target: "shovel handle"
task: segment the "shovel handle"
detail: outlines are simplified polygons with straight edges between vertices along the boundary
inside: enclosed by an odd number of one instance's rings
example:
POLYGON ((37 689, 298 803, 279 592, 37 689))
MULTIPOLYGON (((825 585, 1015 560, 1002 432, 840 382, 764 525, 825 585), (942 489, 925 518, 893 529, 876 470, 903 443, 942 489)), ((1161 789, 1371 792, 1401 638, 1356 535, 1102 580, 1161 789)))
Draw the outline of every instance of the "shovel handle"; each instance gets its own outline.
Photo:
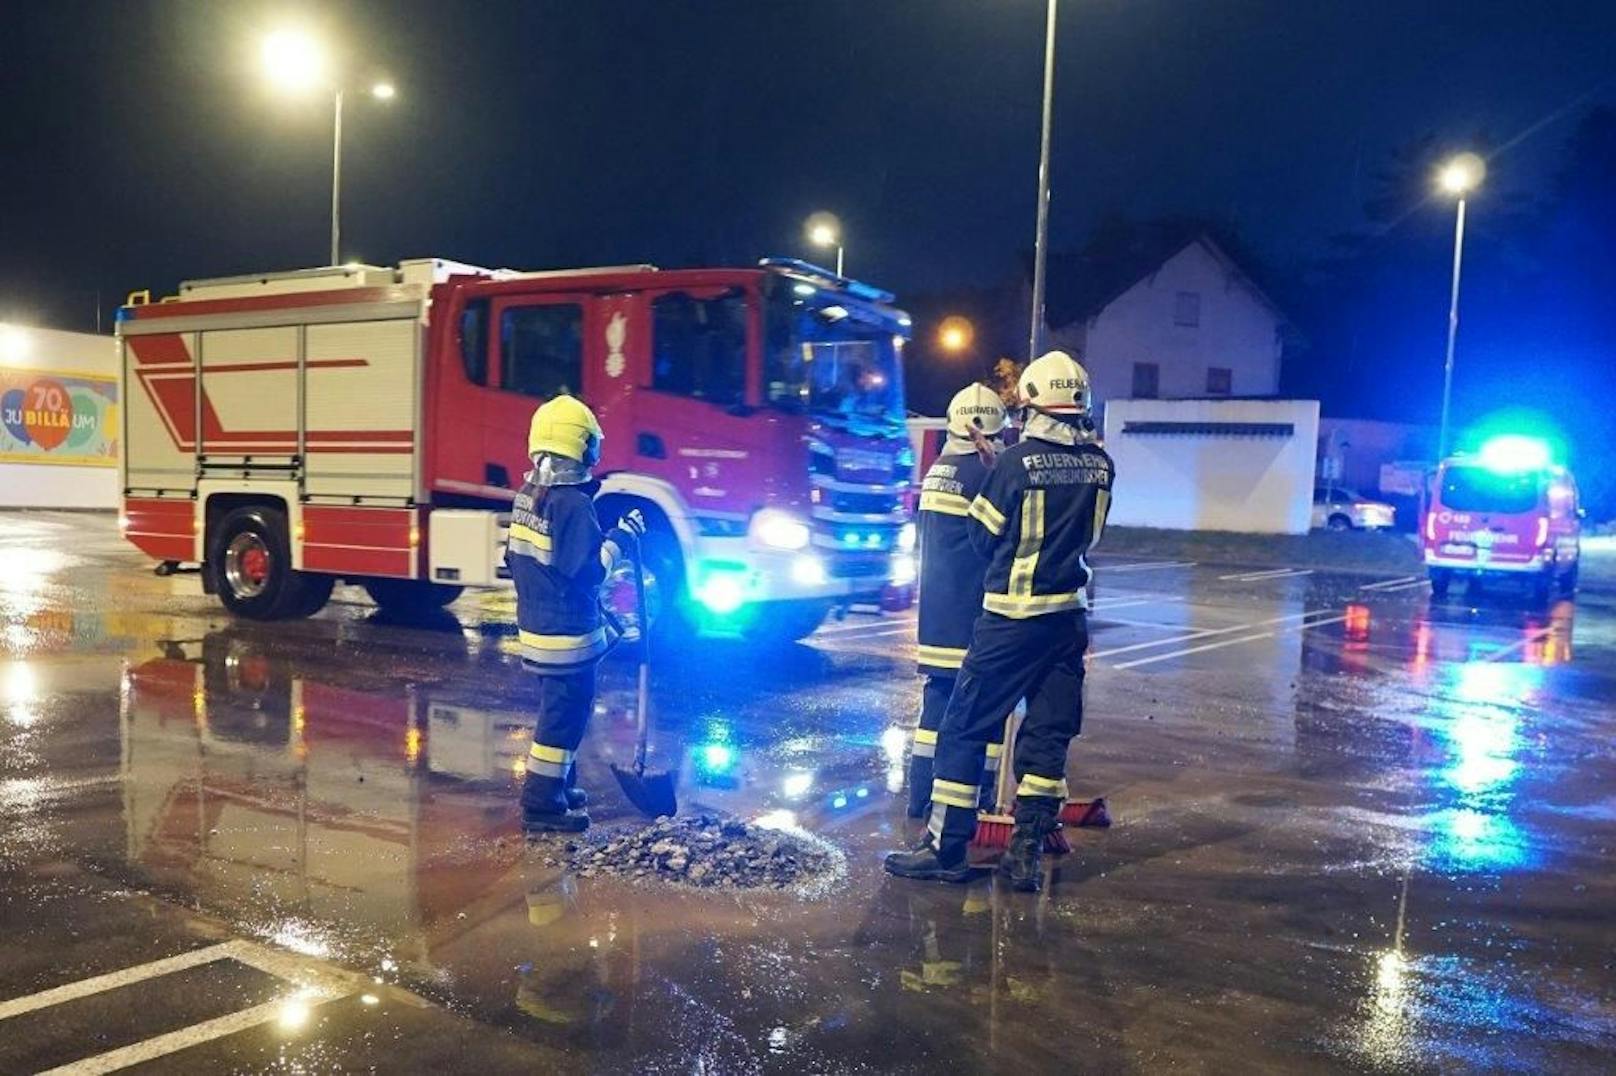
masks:
POLYGON ((637 775, 643 776, 648 748, 649 722, 648 712, 650 647, 650 629, 643 569, 643 539, 636 534, 634 543, 633 560, 637 616, 639 624, 640 662, 638 670, 638 681, 636 715, 638 735, 634 762, 637 775))

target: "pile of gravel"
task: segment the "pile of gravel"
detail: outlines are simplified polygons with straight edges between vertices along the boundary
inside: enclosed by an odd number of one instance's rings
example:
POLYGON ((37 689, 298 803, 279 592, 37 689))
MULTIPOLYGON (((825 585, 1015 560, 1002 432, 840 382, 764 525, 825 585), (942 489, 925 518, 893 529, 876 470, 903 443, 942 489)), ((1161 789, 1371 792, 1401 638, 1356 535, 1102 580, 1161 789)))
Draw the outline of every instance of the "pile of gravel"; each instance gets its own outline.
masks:
POLYGON ((610 875, 669 881, 705 888, 786 889, 826 875, 839 867, 840 855, 830 846, 803 832, 767 828, 735 819, 705 814, 690 817, 662 818, 643 828, 615 828, 574 841, 547 857, 548 864, 569 866, 581 876, 610 875))

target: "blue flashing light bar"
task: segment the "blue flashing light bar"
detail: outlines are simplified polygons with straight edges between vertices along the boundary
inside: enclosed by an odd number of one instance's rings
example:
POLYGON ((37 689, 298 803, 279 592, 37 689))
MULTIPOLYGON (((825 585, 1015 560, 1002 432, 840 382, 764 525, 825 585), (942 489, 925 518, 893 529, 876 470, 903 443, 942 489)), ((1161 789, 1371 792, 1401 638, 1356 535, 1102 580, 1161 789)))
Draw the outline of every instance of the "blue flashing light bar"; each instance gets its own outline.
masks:
POLYGON ((815 277, 851 295, 877 303, 892 304, 897 300, 894 294, 860 281, 838 275, 832 271, 800 259, 790 258, 764 258, 759 261, 760 267, 784 269, 807 276, 815 277))
POLYGON ((1516 474, 1544 469, 1551 463, 1550 447, 1544 440, 1527 436, 1510 434, 1492 437, 1482 445, 1477 455, 1483 466, 1496 473, 1505 474, 1516 474))

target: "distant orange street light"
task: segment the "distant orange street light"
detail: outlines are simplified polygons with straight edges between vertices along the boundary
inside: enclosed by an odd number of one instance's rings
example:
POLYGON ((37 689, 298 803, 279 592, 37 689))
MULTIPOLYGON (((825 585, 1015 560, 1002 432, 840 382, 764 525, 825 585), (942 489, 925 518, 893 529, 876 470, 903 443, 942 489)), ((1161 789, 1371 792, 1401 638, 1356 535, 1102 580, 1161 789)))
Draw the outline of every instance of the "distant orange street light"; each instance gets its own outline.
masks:
POLYGON ((944 351, 957 354, 969 348, 974 340, 974 327, 968 319, 957 315, 951 315, 943 319, 939 326, 937 337, 938 346, 944 351))

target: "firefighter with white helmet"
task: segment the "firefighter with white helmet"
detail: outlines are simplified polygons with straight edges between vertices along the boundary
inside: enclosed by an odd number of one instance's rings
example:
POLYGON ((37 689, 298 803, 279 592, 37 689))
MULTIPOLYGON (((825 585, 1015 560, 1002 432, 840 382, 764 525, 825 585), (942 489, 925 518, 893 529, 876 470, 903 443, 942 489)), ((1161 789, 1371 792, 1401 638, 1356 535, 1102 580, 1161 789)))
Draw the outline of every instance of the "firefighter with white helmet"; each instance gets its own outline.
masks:
MULTIPOLYGON (((919 724, 913 736, 909 776, 909 816, 923 817, 930 799, 934 755, 940 723, 969 643, 972 625, 981 608, 986 560, 973 549, 967 533, 969 507, 986 478, 1007 421, 1006 410, 997 393, 978 382, 958 391, 948 406, 945 445, 923 480, 917 515, 920 579, 918 625, 918 671, 924 678, 919 724)), ((989 797, 1002 744, 990 742, 984 781, 989 797)))
POLYGON ((1016 889, 1039 888, 1041 851, 1067 795, 1065 772, 1068 745, 1081 729, 1089 551, 1100 539, 1109 507, 1115 466, 1093 435, 1088 374, 1069 354, 1053 350, 1030 363, 1019 382, 1023 438, 1002 453, 968 510, 970 542, 988 560, 982 606, 938 736, 927 835, 917 850, 887 856, 886 870, 902 877, 960 882, 970 879, 965 852, 975 829, 979 793, 989 744, 997 739, 1007 713, 1024 697, 1027 707, 1012 761, 1017 782, 1014 836, 1001 864, 1016 889))
POLYGON ((532 416, 528 447, 533 466, 514 501, 505 557, 516 588, 520 652, 525 666, 540 675, 538 716, 528 758, 522 796, 524 830, 531 832, 580 832, 589 825, 586 794, 575 786, 574 759, 594 704, 596 663, 615 640, 600 611, 599 586, 618 559, 633 550, 646 525, 638 511, 632 512, 603 534, 592 499, 599 487, 590 470, 598 460, 603 433, 592 411, 576 398, 562 394, 541 405, 532 416))

